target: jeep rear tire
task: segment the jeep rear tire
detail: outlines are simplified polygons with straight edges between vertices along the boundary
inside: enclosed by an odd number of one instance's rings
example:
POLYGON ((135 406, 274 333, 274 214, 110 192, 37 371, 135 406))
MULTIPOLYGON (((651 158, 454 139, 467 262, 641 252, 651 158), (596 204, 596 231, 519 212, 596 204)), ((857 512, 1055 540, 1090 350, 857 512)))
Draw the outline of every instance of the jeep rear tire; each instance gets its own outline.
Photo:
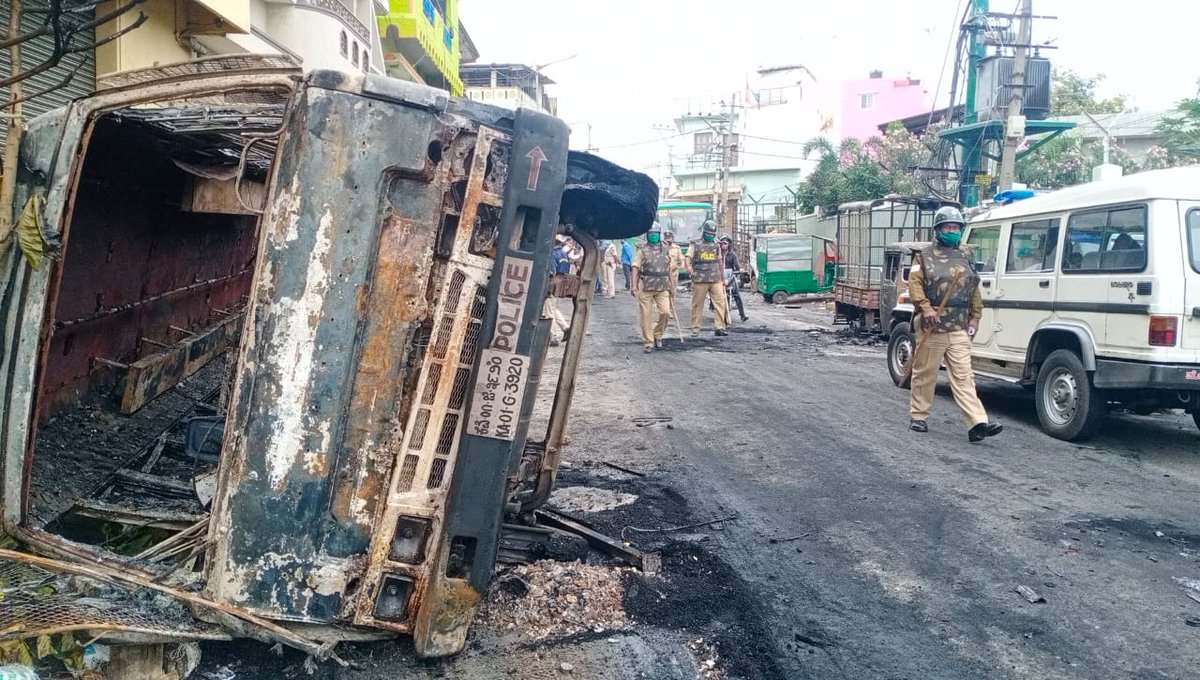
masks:
POLYGON ((1035 399, 1039 419, 1042 429, 1051 436, 1066 441, 1080 441, 1093 436, 1102 424, 1107 408, 1106 398, 1102 390, 1095 388, 1088 373, 1074 352, 1063 348, 1051 353, 1041 365, 1036 382, 1035 399))
POLYGON ((916 341, 909 322, 900 322, 893 327, 890 333, 887 350, 887 359, 889 374, 897 386, 901 386, 905 377, 907 369, 913 358, 915 351, 916 341))

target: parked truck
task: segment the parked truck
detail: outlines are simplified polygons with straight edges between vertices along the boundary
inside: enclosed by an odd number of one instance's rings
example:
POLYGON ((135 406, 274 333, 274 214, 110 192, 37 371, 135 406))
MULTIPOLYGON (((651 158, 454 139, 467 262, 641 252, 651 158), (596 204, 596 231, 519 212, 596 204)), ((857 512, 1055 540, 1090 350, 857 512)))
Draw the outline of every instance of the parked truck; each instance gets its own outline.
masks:
POLYGON ((881 311, 881 287, 885 281, 885 253, 890 244, 929 241, 933 213, 942 206, 958 204, 937 199, 889 197, 882 199, 841 204, 837 217, 837 280, 834 288, 835 324, 847 324, 859 331, 887 335, 890 330, 881 311))
POLYGON ((14 547, 0 549, 0 640, 70 633, 120 642, 161 643, 248 636, 281 642, 326 659, 339 641, 410 633, 421 657, 457 653, 493 574, 503 524, 528 523, 553 486, 591 302, 599 241, 644 234, 653 220, 658 189, 648 177, 567 149, 568 130, 560 120, 528 110, 506 111, 384 76, 318 71, 304 75, 283 57, 217 57, 113 76, 99 93, 33 120, 21 145, 18 196, 23 246, 0 249, 0 514, 14 547), (548 350, 549 324, 540 314, 551 287, 551 247, 564 232, 585 248, 580 284, 567 287, 571 330, 562 349, 548 350), (542 376, 556 374, 548 417, 533 418, 542 376))

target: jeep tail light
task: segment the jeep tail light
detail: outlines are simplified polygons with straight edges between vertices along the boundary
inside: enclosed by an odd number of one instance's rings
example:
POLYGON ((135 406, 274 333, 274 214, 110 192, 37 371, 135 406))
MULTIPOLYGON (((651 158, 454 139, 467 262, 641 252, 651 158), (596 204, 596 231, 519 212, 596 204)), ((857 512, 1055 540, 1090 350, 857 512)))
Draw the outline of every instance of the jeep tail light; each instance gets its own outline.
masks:
POLYGON ((1176 317, 1170 316, 1151 316, 1149 327, 1149 345, 1154 346, 1172 347, 1176 345, 1178 321, 1176 317))

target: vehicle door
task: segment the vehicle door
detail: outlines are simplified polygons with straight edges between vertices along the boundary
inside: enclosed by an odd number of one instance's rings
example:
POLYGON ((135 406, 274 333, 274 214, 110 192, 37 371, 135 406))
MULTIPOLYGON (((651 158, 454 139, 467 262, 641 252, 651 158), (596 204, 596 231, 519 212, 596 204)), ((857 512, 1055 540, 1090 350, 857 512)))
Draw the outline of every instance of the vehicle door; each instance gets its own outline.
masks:
POLYGON ((821 286, 822 290, 827 290, 833 287, 836 279, 836 261, 837 257, 836 246, 834 242, 827 239, 820 239, 824 253, 823 264, 820 275, 822 277, 821 282, 821 286))
POLYGON ((1185 294, 1184 316, 1180 333, 1180 346, 1184 349, 1200 352, 1200 201, 1182 202, 1180 211, 1185 232, 1185 255, 1186 263, 1184 268, 1185 294))
POLYGON ((898 250, 885 250, 884 259, 884 274, 880 291, 880 314, 883 327, 888 330, 892 322, 892 315, 901 301, 908 301, 907 287, 900 275, 902 253, 898 250))
POLYGON ((996 344, 1001 351, 1021 357, 1025 356, 1028 343, 1034 331, 1052 316, 1057 286, 1056 266, 1061 237, 1060 217, 1055 216, 1013 222, 1009 229, 1002 266, 997 274, 996 293, 996 322, 1000 330, 996 336, 996 344))
POLYGON ((983 313, 973 342, 976 347, 986 347, 991 344, 996 323, 994 306, 996 289, 996 270, 1001 230, 1001 225, 971 226, 967 236, 967 240, 973 265, 981 280, 980 289, 984 305, 983 313))
POLYGON ((1058 320, 1077 323, 1085 327, 1094 339, 1098 353, 1107 353, 1112 346, 1145 352, 1147 346, 1147 304, 1137 301, 1135 280, 1147 269, 1146 205, 1126 205, 1094 209, 1071 214, 1067 222, 1055 309, 1058 320))

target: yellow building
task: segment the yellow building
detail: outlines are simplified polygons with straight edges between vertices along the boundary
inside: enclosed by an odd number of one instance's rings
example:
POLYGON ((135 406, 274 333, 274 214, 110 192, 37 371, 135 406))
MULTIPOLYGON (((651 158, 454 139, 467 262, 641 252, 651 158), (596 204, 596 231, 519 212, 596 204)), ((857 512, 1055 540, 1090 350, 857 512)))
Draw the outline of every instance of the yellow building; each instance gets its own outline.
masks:
MULTIPOLYGON (((325 68, 379 73, 447 89, 458 95, 463 91, 457 74, 460 61, 475 59, 474 48, 457 18, 457 0, 149 0, 138 8, 149 17, 143 25, 97 48, 95 66, 97 76, 219 54, 254 53, 279 53, 291 56, 306 70, 325 68)), ((132 25, 138 18, 137 9, 96 30, 100 41, 132 25)))

